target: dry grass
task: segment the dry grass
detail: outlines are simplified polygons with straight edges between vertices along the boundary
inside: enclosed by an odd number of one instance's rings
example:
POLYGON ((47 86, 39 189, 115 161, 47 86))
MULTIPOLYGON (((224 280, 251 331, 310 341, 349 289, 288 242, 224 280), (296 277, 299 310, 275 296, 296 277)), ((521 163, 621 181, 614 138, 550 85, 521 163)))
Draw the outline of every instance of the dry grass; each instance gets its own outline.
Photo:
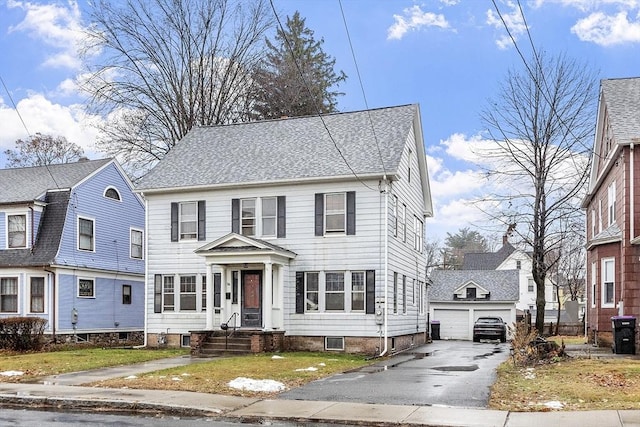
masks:
POLYGON ((528 367, 516 367, 511 360, 504 363, 498 368, 498 379, 492 388, 489 407, 493 409, 515 411, 547 411, 551 408, 550 402, 558 402, 562 405, 561 410, 594 410, 613 409, 617 410, 630 409, 640 409, 640 360, 624 358, 614 359, 567 359, 561 362, 528 367))
POLYGON ((31 381, 39 377, 106 367, 146 362, 147 361, 187 354, 184 349, 122 349, 84 348, 75 350, 29 353, 24 354, 18 353, 0 352, 0 372, 9 371, 22 371, 24 375, 11 377, 0 375, 0 382, 12 382, 31 381))
POLYGON ((242 396, 268 397, 274 393, 245 391, 232 388, 227 385, 231 380, 242 377, 258 380, 273 380, 281 382, 288 388, 298 387, 311 381, 360 367, 371 363, 361 356, 344 354, 310 353, 284 353, 280 355, 262 354, 223 358, 155 372, 142 375, 135 378, 123 378, 97 382, 90 385, 102 387, 145 389, 167 389, 242 396))

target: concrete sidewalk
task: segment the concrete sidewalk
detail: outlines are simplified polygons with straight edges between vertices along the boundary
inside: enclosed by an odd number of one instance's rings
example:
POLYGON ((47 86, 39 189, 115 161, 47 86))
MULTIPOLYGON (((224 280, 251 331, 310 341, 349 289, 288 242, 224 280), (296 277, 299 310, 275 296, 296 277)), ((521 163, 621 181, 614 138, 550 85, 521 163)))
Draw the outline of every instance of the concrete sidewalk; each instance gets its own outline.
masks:
POLYGON ((81 410, 100 409, 126 413, 130 412, 165 413, 186 416, 212 416, 240 422, 258 422, 266 420, 275 420, 312 423, 351 424, 379 426, 387 425, 431 426, 528 427, 532 426, 595 427, 640 426, 640 411, 528 412, 513 412, 451 407, 387 405, 336 402, 259 399, 179 391, 157 390, 111 389, 74 385, 110 378, 128 376, 170 367, 199 362, 203 360, 180 357, 134 365, 61 375, 48 378, 37 384, 13 383, 0 383, 0 405, 27 407, 47 407, 62 410, 81 410))

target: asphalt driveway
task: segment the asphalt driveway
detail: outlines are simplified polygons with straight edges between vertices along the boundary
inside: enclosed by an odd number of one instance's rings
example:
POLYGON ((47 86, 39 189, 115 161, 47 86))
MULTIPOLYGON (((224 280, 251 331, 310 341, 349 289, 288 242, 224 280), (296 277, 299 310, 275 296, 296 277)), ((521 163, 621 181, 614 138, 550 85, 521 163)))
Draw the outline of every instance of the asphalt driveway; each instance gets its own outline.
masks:
POLYGON ((350 372, 332 376, 280 394, 278 399, 353 402, 383 404, 418 405, 436 405, 483 408, 488 404, 489 390, 496 378, 496 367, 509 357, 509 343, 489 342, 474 343, 469 341, 446 341, 442 340, 421 346, 370 366, 350 372))

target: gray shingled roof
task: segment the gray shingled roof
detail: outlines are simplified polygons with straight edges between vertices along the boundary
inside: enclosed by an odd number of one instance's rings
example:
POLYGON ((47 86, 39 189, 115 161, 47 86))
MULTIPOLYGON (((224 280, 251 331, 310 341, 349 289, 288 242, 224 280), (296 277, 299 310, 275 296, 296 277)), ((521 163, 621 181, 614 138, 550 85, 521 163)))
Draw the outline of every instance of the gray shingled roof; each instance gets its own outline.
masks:
POLYGON ((607 108, 614 139, 617 144, 628 144, 632 142, 638 142, 637 139, 640 138, 640 78, 622 78, 618 79, 608 79, 602 80, 601 85, 603 98, 607 108))
POLYGON ((496 252, 478 253, 465 253, 463 261, 462 270, 494 270, 504 262, 516 249, 508 242, 503 245, 501 249, 496 252))
POLYGON ((419 113, 417 104, 355 112, 330 114, 322 117, 313 116, 194 128, 136 185, 139 191, 166 188, 286 181, 341 176, 353 176, 349 166, 360 176, 370 175, 392 174, 397 171, 402 153, 415 118, 419 113), (349 165, 345 163, 337 149, 336 144, 349 165), (381 156, 384 162, 384 169, 381 163, 381 156))
POLYGON ((463 285, 471 281, 482 287, 490 292, 490 301, 497 302, 497 301, 506 302, 517 301, 519 298, 519 270, 433 270, 430 276, 431 285, 429 287, 429 300, 435 302, 450 302, 454 301, 454 291, 463 285))
POLYGON ((71 163, 35 167, 4 169, 0 169, 0 204, 5 203, 28 202, 44 197, 48 190, 71 188, 104 165, 111 161, 111 159, 102 159, 100 160, 90 160, 71 163))

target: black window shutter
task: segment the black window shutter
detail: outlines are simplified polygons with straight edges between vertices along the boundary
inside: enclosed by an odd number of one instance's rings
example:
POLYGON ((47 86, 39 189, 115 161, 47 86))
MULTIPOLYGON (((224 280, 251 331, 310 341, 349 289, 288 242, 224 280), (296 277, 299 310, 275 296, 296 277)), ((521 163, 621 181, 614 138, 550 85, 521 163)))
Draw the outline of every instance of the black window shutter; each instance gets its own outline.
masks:
POLYGON ((282 238, 286 237, 286 200, 285 196, 277 196, 277 237, 282 238))
POLYGON ((238 199, 232 199, 232 232, 236 233, 240 233, 240 200, 238 199))
POLYGON ((221 307, 221 273, 214 273, 214 307, 218 308, 221 307))
POLYGON ((162 275, 158 274, 154 274, 154 313, 162 313, 162 275))
POLYGON ((304 293, 304 272, 296 272, 296 302, 295 313, 304 313, 304 300, 305 302, 304 293))
POLYGON ((355 192, 351 191, 346 193, 347 199, 347 204, 346 208, 347 212, 347 235, 356 235, 356 209, 355 192))
POLYGON ((202 241, 206 240, 206 202, 203 200, 199 201, 198 202, 198 241, 202 241))
POLYGON ((366 270, 366 312, 368 314, 374 314, 375 310, 375 270, 366 270))
POLYGON ((179 204, 175 202, 171 202, 171 241, 173 242, 177 242, 178 240, 179 227, 178 222, 178 214, 179 204))
POLYGON ((324 233, 324 193, 315 193, 315 236, 322 236, 324 233))

